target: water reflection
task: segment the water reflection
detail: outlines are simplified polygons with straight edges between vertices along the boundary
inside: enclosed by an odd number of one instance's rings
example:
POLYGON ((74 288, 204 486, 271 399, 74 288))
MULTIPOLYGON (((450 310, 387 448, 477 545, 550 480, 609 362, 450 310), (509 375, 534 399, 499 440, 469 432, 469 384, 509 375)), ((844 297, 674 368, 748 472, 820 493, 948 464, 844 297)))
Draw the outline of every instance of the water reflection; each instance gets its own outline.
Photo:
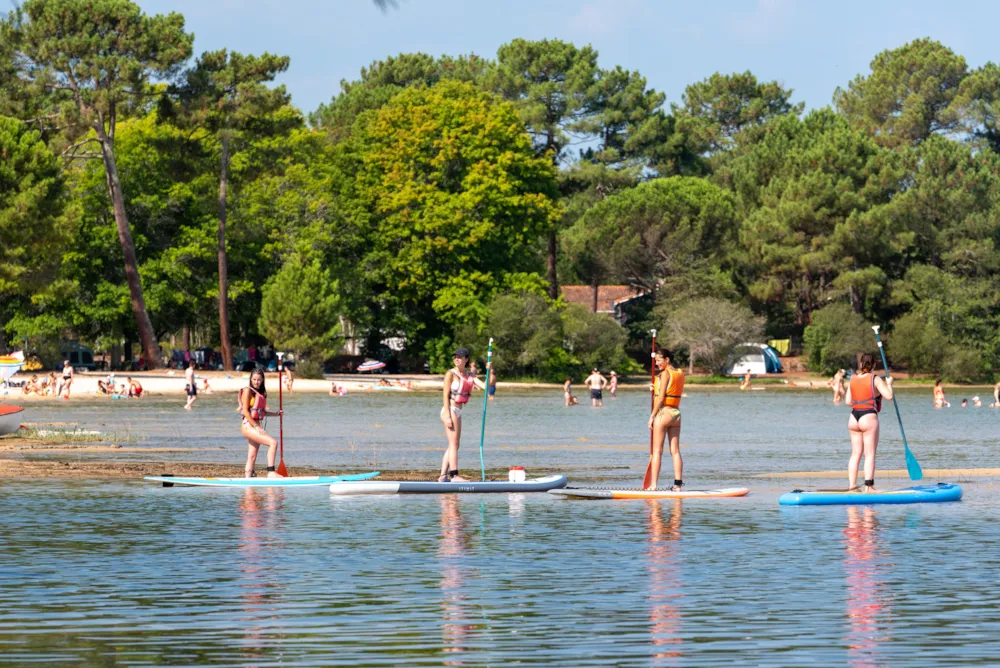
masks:
POLYGON ((243 658, 249 660, 266 658, 262 649, 274 641, 267 632, 276 625, 272 622, 277 618, 277 600, 279 583, 275 576, 273 564, 280 546, 280 522, 284 499, 284 491, 273 488, 249 488, 244 491, 239 504, 241 523, 239 550, 240 592, 243 613, 241 617, 244 632, 243 639, 243 658))
MULTIPOLYGON (((468 634, 475 628, 474 624, 469 623, 472 612, 472 605, 464 591, 466 584, 467 570, 464 564, 472 535, 460 510, 458 494, 440 495, 441 517, 441 539, 438 552, 441 569, 441 578, 439 583, 441 594, 443 652, 450 654, 460 654, 468 649, 468 634)), ((446 665, 464 665, 458 656, 446 661, 446 665)))
POLYGON ((847 506, 847 524, 843 532, 845 551, 845 565, 847 588, 847 630, 845 641, 847 648, 849 665, 856 668, 866 668, 884 665, 888 662, 882 654, 882 644, 890 639, 890 594, 882 568, 884 557, 876 509, 869 506, 847 506))
POLYGON ((650 640, 653 647, 653 665, 676 665, 678 659, 683 656, 681 633, 682 620, 680 610, 682 594, 681 567, 677 540, 681 534, 682 501, 677 498, 669 510, 658 500, 647 500, 648 522, 648 546, 646 554, 648 559, 650 640))

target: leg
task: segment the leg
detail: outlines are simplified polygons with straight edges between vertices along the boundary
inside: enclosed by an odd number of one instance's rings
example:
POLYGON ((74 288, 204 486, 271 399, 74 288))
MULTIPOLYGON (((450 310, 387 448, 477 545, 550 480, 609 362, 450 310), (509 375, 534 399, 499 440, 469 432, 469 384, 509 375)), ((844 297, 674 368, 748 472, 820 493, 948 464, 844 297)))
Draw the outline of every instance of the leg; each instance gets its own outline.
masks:
POLYGON ((277 443, 275 439, 262 430, 255 429, 248 424, 244 423, 241 430, 242 435, 248 440, 248 445, 250 449, 248 453, 248 464, 251 468, 255 460, 259 446, 263 445, 269 447, 268 458, 268 468, 273 467, 276 453, 276 449, 277 443))
POLYGON ((851 453, 848 464, 848 488, 853 489, 857 487, 857 477, 860 460, 863 452, 863 433, 855 417, 852 414, 849 418, 848 428, 851 441, 851 453))
POLYGON ((245 476, 249 478, 253 476, 256 458, 259 450, 259 445, 256 444, 249 440, 248 441, 248 452, 247 461, 245 467, 245 476))
POLYGON ((683 463, 680 451, 679 436, 681 428, 680 424, 674 423, 666 427, 666 431, 669 438, 669 446, 672 459, 675 480, 683 480, 683 463))
POLYGON ((653 426, 653 446, 651 454, 650 465, 651 473, 649 491, 657 490, 658 480, 662 464, 662 457, 667 431, 666 427, 661 419, 654 419, 653 426))
POLYGON ((449 429, 447 416, 442 410, 442 422, 444 423, 447 442, 446 450, 443 456, 439 481, 445 481, 450 479, 450 471, 457 470, 457 452, 460 438, 461 422, 461 418, 451 414, 452 428, 449 429))
MULTIPOLYGON (((863 430, 863 446, 865 462, 864 464, 865 480, 874 480, 876 461, 876 451, 878 443, 880 426, 876 415, 867 415, 862 418, 860 426, 863 430)), ((864 492, 875 492, 875 488, 866 486, 864 492)))
MULTIPOLYGON (((458 416, 455 420, 454 444, 453 448, 450 448, 451 454, 450 471, 457 471, 459 467, 458 462, 458 453, 460 444, 462 429, 462 418, 458 416)), ((456 475, 450 479, 454 481, 462 482, 467 481, 467 479, 459 475, 456 475)))

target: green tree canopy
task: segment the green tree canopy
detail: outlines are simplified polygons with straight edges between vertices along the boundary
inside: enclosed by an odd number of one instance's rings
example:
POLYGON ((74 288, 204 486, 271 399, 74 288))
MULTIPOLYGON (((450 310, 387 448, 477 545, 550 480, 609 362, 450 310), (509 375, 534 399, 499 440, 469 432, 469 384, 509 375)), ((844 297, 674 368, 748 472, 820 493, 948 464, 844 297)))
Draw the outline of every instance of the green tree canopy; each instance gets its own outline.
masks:
POLYGON ((484 75, 489 62, 473 54, 456 57, 444 56, 438 58, 422 53, 410 53, 396 56, 373 62, 369 67, 361 69, 361 79, 356 81, 341 80, 341 90, 329 103, 320 105, 309 117, 311 125, 326 132, 335 142, 347 137, 357 118, 363 112, 377 109, 385 105, 391 98, 404 89, 413 86, 431 86, 439 81, 447 79, 472 82, 479 82, 484 75))
POLYGON ((22 66, 21 76, 28 86, 47 93, 50 120, 62 129, 69 144, 62 153, 72 158, 89 145, 96 144, 105 167, 108 188, 123 258, 130 301, 147 364, 151 369, 160 366, 160 352, 146 306, 131 230, 123 198, 114 145, 118 120, 148 106, 149 80, 170 78, 190 55, 193 36, 185 33, 183 17, 179 14, 147 16, 130 0, 27 0, 7 21, 17 26, 18 58, 22 66))
POLYGON ((760 82, 750 71, 725 75, 717 73, 702 81, 688 86, 683 95, 683 105, 673 107, 679 131, 698 154, 715 155, 732 149, 739 143, 747 143, 758 137, 760 128, 774 118, 788 114, 799 114, 804 107, 804 103, 792 104, 790 100, 793 91, 776 82, 760 82))
POLYGON ((735 239, 736 225, 731 194, 703 180, 689 177, 670 177, 651 181, 608 197, 586 212, 567 234, 572 240, 573 247, 580 247, 595 262, 601 263, 603 275, 652 291, 663 290, 665 297, 676 298, 702 294, 727 294, 732 286, 723 268, 729 247, 735 239))
POLYGON ((264 286, 259 323, 260 330, 279 348, 294 351, 296 355, 314 362, 320 362, 336 354, 343 342, 341 324, 342 314, 336 279, 316 261, 304 265, 300 258, 292 257, 264 286))
POLYGON ((418 341, 438 335, 444 322, 453 325, 479 315, 491 295, 509 285, 510 275, 538 268, 537 239, 556 217, 554 169, 546 159, 534 157, 529 139, 513 106, 464 82, 444 81, 430 88, 411 88, 399 93, 388 105, 360 119, 349 148, 347 173, 356 174, 354 214, 367 235, 363 271, 375 304, 396 316, 393 326, 418 341))
POLYGON ((233 370, 230 338, 228 272, 226 236, 230 179, 230 164, 234 153, 244 147, 255 135, 272 134, 289 129, 283 120, 297 126, 301 120, 298 114, 275 114, 290 101, 283 85, 272 89, 265 84, 287 69, 290 59, 266 53, 260 56, 246 55, 223 50, 204 53, 186 74, 185 84, 173 90, 180 102, 179 108, 170 105, 170 97, 164 95, 160 113, 169 115, 183 126, 202 128, 219 143, 218 246, 218 298, 220 345, 225 370, 233 370))
POLYGON ((856 127, 873 136, 880 145, 891 148, 917 144, 935 133, 948 132, 957 126, 959 118, 951 106, 968 72, 966 60, 935 40, 923 37, 896 49, 884 50, 871 61, 871 73, 867 76, 858 75, 845 90, 838 88, 833 96, 838 110, 856 127))

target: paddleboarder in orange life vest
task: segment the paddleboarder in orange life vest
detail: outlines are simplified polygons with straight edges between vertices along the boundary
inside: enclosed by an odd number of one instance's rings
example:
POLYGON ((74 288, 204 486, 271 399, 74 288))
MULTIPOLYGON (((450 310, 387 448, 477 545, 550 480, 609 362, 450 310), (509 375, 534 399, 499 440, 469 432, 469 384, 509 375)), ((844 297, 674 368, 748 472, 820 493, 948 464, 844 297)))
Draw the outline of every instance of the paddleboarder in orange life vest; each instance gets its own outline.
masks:
POLYGON ((669 449, 672 459, 674 475, 674 481, 671 491, 681 491, 683 486, 683 463, 680 451, 679 437, 681 428, 681 413, 679 408, 685 382, 684 373, 672 365, 673 353, 657 346, 654 357, 654 364, 659 372, 655 379, 654 388, 655 397, 648 425, 653 432, 653 447, 650 464, 651 473, 650 484, 646 489, 650 491, 656 490, 661 466, 665 441, 669 436, 669 449))
POLYGON ((245 478, 255 477, 254 467, 259 448, 262 444, 268 447, 267 464, 267 478, 280 477, 275 468, 275 461, 277 450, 277 441, 265 431, 260 421, 267 416, 281 415, 283 411, 267 412, 267 400, 263 369, 256 367, 251 373, 248 387, 242 388, 238 395, 240 410, 243 416, 241 432, 248 442, 248 455, 245 468, 245 478))
POLYGON ((875 365, 874 356, 868 352, 860 356, 858 373, 853 375, 848 386, 845 403, 852 409, 848 424, 852 449, 848 467, 849 489, 856 489, 859 464, 863 453, 865 458, 864 473, 864 492, 875 492, 874 484, 876 452, 879 438, 879 425, 878 414, 881 409, 882 399, 893 400, 892 377, 886 379, 873 373, 875 365))

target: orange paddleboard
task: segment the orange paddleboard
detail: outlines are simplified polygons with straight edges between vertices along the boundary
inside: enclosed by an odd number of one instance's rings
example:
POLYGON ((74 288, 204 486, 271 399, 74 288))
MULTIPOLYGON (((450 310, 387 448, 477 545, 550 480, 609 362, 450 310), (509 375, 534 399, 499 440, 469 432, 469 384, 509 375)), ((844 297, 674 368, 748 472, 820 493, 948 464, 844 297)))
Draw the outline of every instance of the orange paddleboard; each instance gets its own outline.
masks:
POLYGON ((748 488, 726 488, 715 490, 684 490, 675 492, 668 489, 652 491, 635 489, 563 488, 549 490, 548 493, 559 496, 570 498, 608 499, 665 499, 688 498, 725 498, 746 496, 749 492, 748 488))

